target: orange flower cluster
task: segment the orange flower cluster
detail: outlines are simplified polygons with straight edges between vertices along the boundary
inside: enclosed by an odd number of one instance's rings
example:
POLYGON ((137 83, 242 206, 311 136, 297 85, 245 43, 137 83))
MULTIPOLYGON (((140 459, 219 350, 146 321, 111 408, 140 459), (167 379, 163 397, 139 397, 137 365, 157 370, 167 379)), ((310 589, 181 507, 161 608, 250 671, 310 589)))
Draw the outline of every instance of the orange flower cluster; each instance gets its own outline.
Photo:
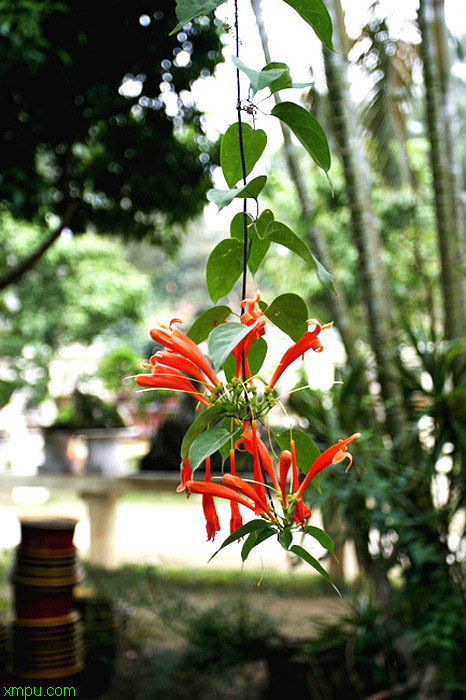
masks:
MULTIPOLYGON (((213 497, 230 500, 231 508, 230 531, 234 532, 243 524, 239 507, 243 506, 281 529, 285 527, 303 527, 312 513, 303 501, 303 494, 314 477, 323 469, 348 457, 351 465, 352 457, 347 451, 348 445, 361 435, 356 433, 327 449, 313 462, 300 484, 294 440, 290 440, 289 449, 281 452, 277 474, 270 452, 259 435, 254 415, 258 415, 258 406, 248 355, 253 341, 264 334, 266 319, 258 304, 260 298, 258 293, 254 298, 244 300, 241 304, 243 310, 240 321, 247 326, 251 326, 251 330, 233 349, 236 384, 228 383, 225 389, 197 344, 173 325, 181 320, 173 318, 168 327, 162 326, 151 331, 151 338, 166 348, 152 355, 150 362, 151 373, 136 375, 136 382, 143 387, 177 390, 189 394, 207 407, 217 404, 228 406, 229 415, 242 427, 242 435, 235 445, 236 450, 252 454, 254 467, 253 479, 249 481, 237 476, 235 472, 235 448, 230 449, 230 473, 223 473, 223 484, 211 482, 210 456, 205 459, 205 480, 194 480, 188 458, 182 463, 181 482, 176 490, 201 494, 206 523, 208 540, 213 540, 220 527, 213 497), (235 400, 247 406, 247 418, 239 410, 235 413, 235 400), (290 490, 287 486, 288 475, 291 469, 290 490), (277 500, 281 506, 279 513, 277 500)), ((309 350, 320 353, 323 348, 319 336, 321 332, 333 324, 321 325, 318 321, 308 320, 308 330, 283 355, 264 391, 264 397, 270 397, 275 384, 290 364, 309 350)), ((264 409, 268 411, 272 404, 268 403, 264 409)))
POLYGON ((251 426, 244 424, 242 436, 235 445, 238 450, 244 449, 252 454, 254 459, 254 480, 248 481, 235 475, 235 451, 230 449, 230 473, 223 473, 223 484, 212 483, 210 476, 210 459, 206 460, 205 481, 193 480, 188 459, 183 466, 181 482, 176 490, 191 493, 202 494, 208 540, 213 539, 220 526, 213 499, 215 497, 229 500, 231 504, 230 532, 232 533, 243 524, 239 509, 238 503, 275 524, 288 525, 294 523, 298 526, 303 526, 311 515, 311 511, 303 501, 303 494, 315 476, 328 466, 349 458, 348 471, 352 462, 352 455, 347 451, 350 443, 360 437, 360 433, 356 433, 345 439, 341 440, 326 450, 314 461, 304 479, 299 483, 294 439, 290 441, 290 450, 282 451, 279 464, 279 482, 270 455, 262 440, 257 436, 256 423, 253 419, 251 426), (291 490, 287 491, 287 478, 290 468, 292 469, 291 490), (271 477, 273 486, 265 485, 264 473, 271 477), (281 505, 281 513, 276 509, 276 499, 281 505), (207 509, 204 499, 209 499, 207 509), (245 448, 240 448, 241 443, 245 448))
MULTIPOLYGON (((208 361, 195 342, 178 329, 171 327, 176 323, 181 323, 180 319, 171 319, 168 327, 162 325, 158 328, 150 331, 153 340, 164 346, 166 350, 155 353, 150 360, 151 374, 140 374, 135 377, 137 383, 142 387, 176 390, 190 394, 206 406, 211 405, 215 400, 220 381, 213 371, 208 361), (193 385, 193 381, 202 385, 201 389, 210 392, 210 397, 203 394, 193 385)), ((260 298, 259 293, 254 298, 242 300, 241 305, 244 310, 240 320, 244 325, 253 326, 250 331, 237 345, 232 351, 235 358, 235 377, 240 380, 243 378, 243 366, 248 379, 252 384, 252 378, 248 360, 248 355, 253 341, 264 334, 266 320, 262 310, 255 308, 260 298)), ((329 328, 332 324, 321 325, 314 319, 307 321, 310 328, 304 335, 285 352, 265 390, 271 391, 282 374, 290 364, 310 349, 320 353, 323 348, 318 336, 322 330, 329 328)))

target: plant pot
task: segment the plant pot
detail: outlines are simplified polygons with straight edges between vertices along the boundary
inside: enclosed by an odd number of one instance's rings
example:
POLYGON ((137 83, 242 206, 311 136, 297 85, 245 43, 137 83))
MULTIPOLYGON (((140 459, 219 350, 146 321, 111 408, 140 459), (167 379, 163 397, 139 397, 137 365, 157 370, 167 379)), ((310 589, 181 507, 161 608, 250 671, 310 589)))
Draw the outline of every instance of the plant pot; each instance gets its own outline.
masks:
POLYGON ((14 587, 15 601, 15 611, 17 619, 26 619, 31 620, 38 619, 62 617, 70 614, 74 607, 74 601, 73 592, 74 584, 55 588, 37 587, 15 583, 14 587))
POLYGON ((127 464, 121 449, 123 440, 134 435, 134 431, 130 428, 123 428, 119 429, 105 429, 85 430, 81 432, 87 440, 88 455, 84 473, 116 477, 121 476, 127 473, 127 464))
POLYGON ((40 550, 35 553, 40 557, 42 553, 46 558, 51 550, 52 556, 72 555, 74 551, 73 544, 74 533, 77 522, 75 518, 59 517, 42 518, 37 517, 21 518, 21 551, 40 550))
POLYGON ((70 474, 74 472, 72 463, 67 456, 67 448, 69 439, 73 433, 68 431, 50 430, 43 430, 44 444, 44 449, 45 455, 44 462, 38 469, 39 473, 49 473, 53 474, 62 473, 70 474))

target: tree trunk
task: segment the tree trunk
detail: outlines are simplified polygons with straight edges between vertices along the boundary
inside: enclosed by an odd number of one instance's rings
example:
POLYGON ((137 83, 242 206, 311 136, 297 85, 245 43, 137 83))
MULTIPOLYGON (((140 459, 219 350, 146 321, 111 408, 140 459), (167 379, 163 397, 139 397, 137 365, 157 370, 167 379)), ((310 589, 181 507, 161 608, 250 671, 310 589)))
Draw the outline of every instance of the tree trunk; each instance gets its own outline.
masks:
POLYGON ((458 115, 452 98, 451 81, 451 59, 448 33, 445 20, 444 0, 434 0, 434 26, 440 82, 442 119, 445 129, 445 137, 447 152, 447 165, 449 170, 450 192, 453 199, 452 204, 452 210, 453 222, 457 233, 459 248, 465 256, 466 249, 465 211, 461 195, 464 191, 464 181, 458 152, 456 146, 458 138, 458 115))
MULTIPOLYGON (((335 321, 343 342, 349 363, 354 366, 358 359, 358 352, 356 348, 356 336, 353 330, 350 313, 344 298, 340 295, 336 297, 331 291, 325 290, 326 302, 335 321)), ((296 158, 289 128, 280 120, 284 143, 285 160, 289 174, 295 188, 297 197, 300 204, 302 220, 306 223, 313 208, 299 164, 296 158)), ((332 270, 332 263, 326 240, 319 228, 314 225, 308 226, 307 233, 308 243, 318 258, 327 269, 332 270)), ((266 63, 270 63, 272 59, 270 54, 268 37, 262 14, 261 0, 250 0, 253 9, 261 41, 266 63)), ((274 98, 276 105, 281 102, 280 94, 275 93, 274 98)))
POLYGON ((324 48, 324 60, 333 132, 342 158, 348 202, 351 212, 353 238, 358 251, 362 298, 367 314, 369 337, 375 360, 378 380, 385 410, 385 424, 387 432, 395 441, 404 431, 401 393, 396 374, 392 320, 390 316, 391 302, 385 268, 383 264, 379 222, 373 211, 370 194, 370 177, 363 145, 357 129, 354 110, 350 97, 345 46, 346 34, 342 20, 341 0, 330 0, 326 5, 333 19, 335 53, 324 48))
MULTIPOLYGON (((433 180, 437 235, 441 272, 441 283, 443 299, 445 337, 450 340, 460 338, 466 334, 466 321, 463 273, 464 263, 460 241, 464 235, 462 229, 462 208, 459 202, 458 172, 455 165, 456 155, 453 141, 452 124, 446 65, 445 50, 445 39, 440 39, 439 52, 435 49, 435 0, 420 0, 418 18, 421 35, 421 50, 423 65, 425 88, 427 131, 430 145, 430 157, 433 180), (443 61, 442 72, 439 67, 439 53, 443 61)), ((441 8, 437 7, 437 38, 442 35, 441 8)))

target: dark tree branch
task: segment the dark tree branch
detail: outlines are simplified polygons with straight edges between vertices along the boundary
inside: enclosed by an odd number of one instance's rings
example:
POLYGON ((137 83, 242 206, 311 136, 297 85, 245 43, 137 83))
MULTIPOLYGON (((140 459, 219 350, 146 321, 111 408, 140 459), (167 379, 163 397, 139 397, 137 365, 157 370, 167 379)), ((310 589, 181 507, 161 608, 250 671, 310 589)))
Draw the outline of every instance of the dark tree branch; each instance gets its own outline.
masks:
POLYGON ((59 237, 63 230, 70 225, 78 206, 78 201, 73 199, 69 204, 58 226, 52 230, 47 239, 27 258, 12 270, 7 273, 3 278, 0 278, 0 292, 3 292, 9 286, 18 282, 34 267, 47 251, 59 237))

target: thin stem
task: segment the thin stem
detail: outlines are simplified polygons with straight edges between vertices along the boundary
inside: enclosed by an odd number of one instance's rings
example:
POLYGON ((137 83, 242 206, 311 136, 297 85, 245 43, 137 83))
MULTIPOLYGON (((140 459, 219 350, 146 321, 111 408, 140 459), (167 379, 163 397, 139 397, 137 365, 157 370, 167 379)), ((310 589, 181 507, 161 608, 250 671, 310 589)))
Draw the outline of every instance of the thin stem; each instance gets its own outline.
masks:
MULTIPOLYGON (((237 110, 239 134, 239 143, 243 182, 246 186, 246 169, 242 127, 241 104, 241 98, 240 75, 238 67, 236 70, 237 94, 237 110)), ((243 207, 243 227, 244 231, 243 250, 242 292, 241 296, 242 300, 246 298, 247 276, 248 244, 247 205, 247 199, 245 197, 243 207)), ((236 57, 239 58, 239 47, 240 43, 239 38, 238 0, 235 0, 235 29, 236 57)), ((246 357, 244 347, 241 355, 242 371, 243 377, 246 377, 246 357)), ((249 398, 246 386, 245 388, 245 397, 248 404, 249 398)), ((245 308, 241 306, 240 318, 245 313, 245 308)))
MULTIPOLYGON (((236 70, 237 92, 237 109, 239 133, 239 143, 241 164, 242 170, 243 184, 246 185, 246 169, 242 127, 241 104, 241 98, 240 75, 238 67, 236 70)), ((243 208, 244 235, 243 256, 243 269, 242 292, 242 297, 244 300, 246 293, 247 259, 248 238, 247 223, 247 200, 245 197, 243 208)), ((235 24, 236 46, 236 55, 239 59, 239 36, 238 13, 238 0, 235 0, 235 24)), ((242 306, 240 316, 246 311, 242 306)))

